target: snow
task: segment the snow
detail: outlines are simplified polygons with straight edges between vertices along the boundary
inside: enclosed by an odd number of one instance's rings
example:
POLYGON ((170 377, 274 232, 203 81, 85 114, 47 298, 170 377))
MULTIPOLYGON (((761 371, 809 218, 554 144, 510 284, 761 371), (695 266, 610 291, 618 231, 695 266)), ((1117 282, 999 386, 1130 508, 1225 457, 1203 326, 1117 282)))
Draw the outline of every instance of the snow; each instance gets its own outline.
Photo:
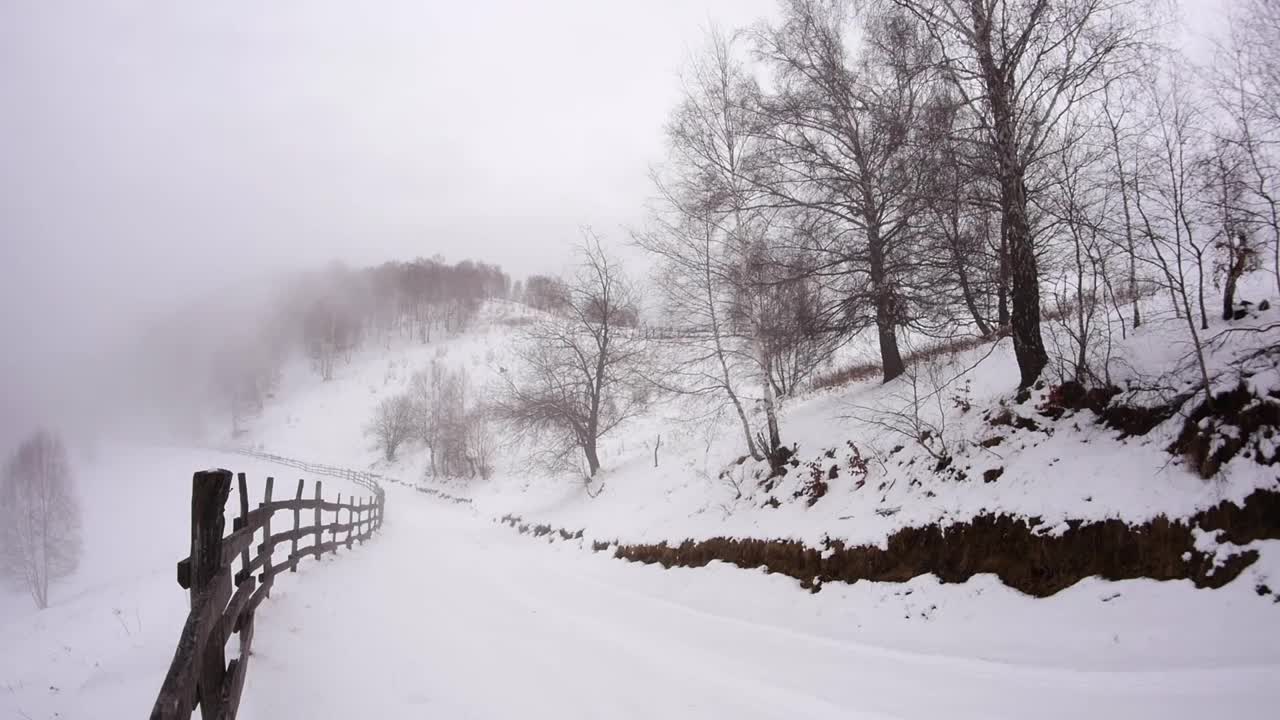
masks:
POLYGON ((1087 581, 1049 600, 1031 600, 986 577, 952 588, 925 577, 900 586, 862 583, 812 595, 798 591, 790 579, 715 565, 696 570, 630 565, 570 544, 537 542, 487 522, 472 511, 393 486, 387 499, 398 512, 375 543, 282 586, 259 616, 245 718, 436 717, 501 718, 673 717, 782 718, 1076 717, 1105 708, 1104 717, 1194 718, 1230 712, 1241 717, 1265 717, 1279 697, 1275 635, 1249 630, 1274 624, 1276 609, 1242 586, 1211 594, 1177 583, 1087 581))
MULTIPOLYGON (((75 575, 51 587, 51 608, 39 612, 25 593, 0 588, 0 718, 64 718, 103 717, 102 708, 112 709, 108 717, 142 716, 149 712, 169 663, 187 612, 187 593, 176 584, 176 563, 189 552, 191 476, 195 470, 221 467, 247 473, 251 497, 257 502, 265 475, 291 479, 296 471, 225 453, 175 448, 113 448, 92 459, 79 459, 74 465, 83 519, 84 554, 75 575)), ((324 478, 325 486, 344 493, 360 489, 336 479, 324 478)), ((234 484, 228 506, 228 525, 239 504, 234 484)))
MULTIPOLYGON (((1165 451, 1182 422, 1175 417, 1145 437, 1125 438, 1078 413, 1052 420, 1036 413, 1043 391, 1018 404, 1010 397, 1015 365, 1007 342, 951 357, 949 373, 971 368, 927 412, 955 454, 966 479, 935 473, 926 451, 874 422, 874 412, 901 408, 904 385, 867 382, 788 399, 781 419, 785 441, 797 443, 801 467, 770 491, 760 486, 730 421, 691 417, 690 408, 663 403, 604 442, 605 470, 588 495, 580 480, 531 467, 518 444, 503 447, 497 476, 487 481, 425 479, 426 452, 409 444, 395 463, 385 463, 362 430, 377 401, 404 390, 414 372, 435 358, 467 370, 478 388, 501 369, 516 307, 493 304, 473 331, 451 339, 364 350, 323 384, 300 362, 241 442, 282 456, 379 472, 406 482, 387 485, 388 521, 374 541, 283 576, 260 609, 241 718, 893 717, 1098 717, 1137 718, 1271 717, 1280 699, 1280 540, 1234 546, 1200 532, 1196 545, 1218 559, 1254 549, 1261 559, 1221 590, 1197 590, 1188 582, 1085 580, 1049 598, 1033 600, 984 575, 949 586, 928 575, 905 583, 827 583, 813 595, 790 578, 721 565, 686 570, 627 563, 591 550, 593 540, 656 542, 723 535, 879 544, 901 527, 1001 511, 1043 520, 1037 532, 1062 533, 1068 519, 1179 517, 1280 484, 1274 471, 1238 458, 1207 482, 1165 451), (505 513, 585 533, 580 541, 533 539, 494 521, 505 513), (843 464, 822 499, 795 498, 810 462, 843 464), (1037 431, 1015 431, 986 419, 1003 407, 1040 425, 1037 431), (460 506, 411 490, 424 484, 473 500, 460 506), (848 470, 848 441, 868 460, 865 476, 848 470)), ((38 613, 23 594, 0 591, 0 718, 138 717, 149 711, 188 608, 173 565, 187 553, 191 472, 219 466, 248 473, 255 499, 267 474, 292 481, 299 471, 239 455, 192 449, 131 447, 77 460, 87 550, 79 571, 53 588, 53 607, 38 613)), ((1143 310, 1150 324, 1117 345, 1117 384, 1134 383, 1133 397, 1164 398, 1151 381, 1164 369, 1187 364, 1180 322, 1160 313, 1159 297, 1143 310)), ((1222 336, 1209 357, 1216 390, 1232 387, 1245 363, 1260 394, 1280 387, 1280 371, 1249 354, 1280 335, 1266 314, 1238 323, 1259 331, 1222 336)), ((326 495, 365 491, 325 477, 326 495)))

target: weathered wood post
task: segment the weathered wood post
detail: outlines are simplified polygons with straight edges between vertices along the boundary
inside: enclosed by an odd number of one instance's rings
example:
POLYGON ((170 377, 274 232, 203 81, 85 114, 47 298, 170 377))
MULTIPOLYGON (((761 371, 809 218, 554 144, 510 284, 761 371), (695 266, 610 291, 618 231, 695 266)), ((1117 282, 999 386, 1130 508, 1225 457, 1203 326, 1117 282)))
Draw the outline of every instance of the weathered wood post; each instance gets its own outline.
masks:
MULTIPOLYGON (((230 598, 230 570, 222 565, 222 539, 225 527, 225 508, 231 488, 232 474, 230 470, 219 469, 194 473, 193 479, 190 569, 190 597, 193 608, 200 596, 208 592, 215 607, 224 607, 230 598)), ((224 646, 226 641, 220 623, 213 623, 212 630, 206 642, 200 668, 197 691, 201 704, 213 717, 222 692, 226 669, 224 646)))
MULTIPOLYGON (((239 517, 234 523, 234 529, 239 530, 247 526, 249 506, 248 499, 246 473, 237 473, 237 486, 239 498, 239 517)), ((241 553, 241 571, 235 575, 235 584, 237 585, 250 575, 250 563, 249 544, 245 546, 241 553)))
MULTIPOLYGON (((274 512, 268 512, 264 510, 263 548, 259 551, 265 554, 265 559, 263 563, 264 568, 259 582, 267 587, 264 591, 266 597, 270 597, 270 590, 273 583, 273 577, 272 573, 274 544, 272 540, 272 534, 271 519, 274 512)), ((272 499, 274 478, 267 476, 263 502, 260 507, 269 506, 272 499)))
POLYGON ((304 489, 304 480, 299 478, 298 482, 293 515, 294 522, 293 533, 291 540, 290 569, 291 572, 296 572, 298 563, 298 533, 300 529, 300 512, 304 489))
POLYGON ((332 523, 330 527, 331 542, 333 546, 332 554, 336 555, 339 543, 338 538, 338 530, 340 519, 342 505, 341 500, 341 493, 338 493, 336 502, 335 513, 332 523))
POLYGON ((357 499, 353 496, 349 501, 348 510, 348 524, 345 540, 345 545, 348 550, 352 547, 353 533, 355 529, 356 517, 355 511, 357 503, 357 499))
POLYGON ((314 493, 315 497, 314 516, 314 544, 313 553, 317 560, 321 559, 322 555, 321 549, 323 544, 322 533, 323 533, 322 516, 322 482, 318 479, 315 483, 315 488, 314 493))

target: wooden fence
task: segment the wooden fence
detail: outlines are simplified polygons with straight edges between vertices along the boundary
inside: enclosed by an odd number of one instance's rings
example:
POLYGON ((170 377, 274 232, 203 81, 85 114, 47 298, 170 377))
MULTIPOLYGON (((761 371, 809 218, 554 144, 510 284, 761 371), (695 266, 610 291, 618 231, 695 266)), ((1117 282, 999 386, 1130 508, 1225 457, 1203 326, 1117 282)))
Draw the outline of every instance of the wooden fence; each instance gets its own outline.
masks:
POLYGON ((315 481, 312 497, 305 497, 305 481, 299 480, 293 498, 274 499, 274 479, 267 477, 262 503, 250 509, 245 474, 238 474, 239 506, 231 533, 225 534, 225 506, 232 486, 232 472, 222 469, 197 472, 193 477, 190 556, 177 563, 178 583, 190 592, 190 611, 181 633, 172 662, 151 713, 152 720, 189 719, 197 705, 204 720, 231 720, 237 713, 253 639, 255 609, 269 594, 277 576, 286 571, 295 572, 300 560, 337 552, 337 548, 364 542, 383 525, 385 498, 376 475, 327 466, 317 466, 249 451, 241 452, 322 475, 341 477, 370 490, 369 496, 328 501, 322 498, 322 481, 315 481), (234 633, 239 639, 237 656, 226 662, 226 646, 234 633), (275 552, 286 550, 288 554, 276 563, 275 552), (311 524, 303 526, 304 516, 311 524), (238 557, 239 569, 233 573, 238 557))
POLYGON ((381 494, 381 483, 385 481, 397 482, 379 474, 322 464, 309 463, 299 460, 278 455, 247 449, 235 448, 226 451, 267 461, 281 465, 299 469, 310 475, 320 475, 344 479, 367 488, 375 494, 381 494))

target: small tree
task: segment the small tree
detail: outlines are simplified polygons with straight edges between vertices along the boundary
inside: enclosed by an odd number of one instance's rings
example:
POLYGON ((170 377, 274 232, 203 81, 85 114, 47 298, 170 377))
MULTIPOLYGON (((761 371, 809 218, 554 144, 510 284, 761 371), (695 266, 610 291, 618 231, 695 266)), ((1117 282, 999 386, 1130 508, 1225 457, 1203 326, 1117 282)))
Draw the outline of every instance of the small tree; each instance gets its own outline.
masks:
POLYGON ((489 480, 493 473, 496 442, 489 425, 488 412, 482 408, 476 408, 468 412, 465 417, 466 458, 469 466, 471 476, 489 480))
POLYGON ((600 468, 597 440, 635 414, 646 404, 642 371, 644 344, 634 329, 620 327, 619 319, 635 317, 636 295, 616 261, 606 255, 595 237, 589 235, 581 249, 582 262, 573 281, 568 286, 567 305, 562 315, 546 318, 530 327, 514 351, 519 363, 512 372, 502 374, 502 389, 493 409, 518 432, 541 444, 541 455, 556 466, 576 451, 582 452, 590 477, 600 468))
POLYGON ((412 436, 415 428, 415 407, 408 395, 400 395, 386 398, 378 405, 373 418, 366 429, 366 433, 375 438, 387 461, 393 461, 397 450, 401 444, 412 436))
POLYGON ((49 581, 68 575, 77 566, 81 548, 80 535, 80 511, 73 492, 71 476, 65 448, 56 435, 40 430, 22 444, 8 462, 0 491, 0 568, 11 581, 27 589, 40 610, 49 606, 49 581))

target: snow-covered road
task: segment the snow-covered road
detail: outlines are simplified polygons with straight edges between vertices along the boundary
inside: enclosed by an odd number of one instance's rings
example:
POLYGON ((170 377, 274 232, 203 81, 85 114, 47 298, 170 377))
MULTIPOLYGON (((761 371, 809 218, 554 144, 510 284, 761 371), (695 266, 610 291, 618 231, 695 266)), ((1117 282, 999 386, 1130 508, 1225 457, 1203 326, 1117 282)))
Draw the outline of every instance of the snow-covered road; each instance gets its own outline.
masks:
MULTIPOLYGON (((1177 614, 1202 612, 1195 602, 1145 603, 1146 631, 1104 642, 1097 639, 1135 621, 1119 604, 1101 605, 1098 587, 1085 582, 1056 599, 1034 602, 982 582, 942 589, 924 578, 908 587, 842 586, 811 595, 798 591, 792 580, 723 567, 668 571, 616 561, 565 543, 539 542, 477 517, 475 512, 393 486, 385 532, 370 544, 279 582, 271 600, 261 608, 242 717, 251 720, 283 718, 880 718, 1102 717, 1143 718, 1264 717, 1279 699, 1277 667, 1222 651, 1203 663, 1170 649, 1205 646, 1194 634, 1181 640, 1177 614), (979 602, 945 602, 965 590, 986 596, 979 602), (1166 604, 1171 623, 1158 617, 1166 604)), ((1128 592, 1166 594, 1163 589, 1128 583, 1128 592)))

